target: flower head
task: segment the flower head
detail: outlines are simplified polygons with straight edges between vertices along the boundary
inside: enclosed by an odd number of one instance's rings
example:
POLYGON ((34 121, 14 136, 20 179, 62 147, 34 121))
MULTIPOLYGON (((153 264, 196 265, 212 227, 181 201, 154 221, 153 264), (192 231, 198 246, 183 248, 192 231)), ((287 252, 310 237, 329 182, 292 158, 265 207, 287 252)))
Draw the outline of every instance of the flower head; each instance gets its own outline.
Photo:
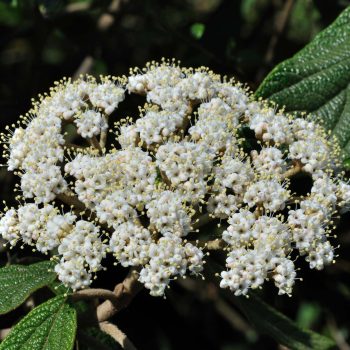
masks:
POLYGON ((101 77, 97 79, 89 76, 58 82, 48 95, 41 96, 22 120, 22 125, 2 137, 8 169, 19 175, 22 204, 17 208, 7 208, 0 221, 0 234, 12 247, 21 241, 44 253, 55 251, 56 271, 60 280, 74 290, 88 287, 96 273, 103 268, 103 259, 110 253, 124 267, 139 266, 139 279, 153 296, 163 295, 171 280, 190 274, 199 275, 204 268, 206 243, 201 241, 208 233, 201 230, 203 222, 212 221, 218 225, 214 238, 221 238, 227 253, 226 265, 221 274, 221 287, 231 289, 236 295, 247 294, 250 289, 259 287, 268 279, 273 280, 280 294, 291 294, 296 272, 291 252, 304 256, 311 268, 320 269, 332 262, 335 256, 329 234, 333 228, 332 217, 336 212, 350 209, 350 185, 343 179, 338 166, 339 150, 321 126, 307 117, 295 118, 253 98, 246 88, 232 80, 223 79, 206 68, 193 69, 183 68, 173 61, 151 62, 143 70, 133 69, 127 78, 101 77), (139 115, 118 120, 113 127, 111 122, 120 103, 132 93, 144 95, 146 104, 139 107, 139 115), (294 175, 301 173, 312 180, 312 188, 307 195, 301 196, 291 190, 294 175), (73 124, 81 144, 70 144, 64 131, 67 124, 73 124), (113 139, 107 134, 108 130, 114 133, 113 139))

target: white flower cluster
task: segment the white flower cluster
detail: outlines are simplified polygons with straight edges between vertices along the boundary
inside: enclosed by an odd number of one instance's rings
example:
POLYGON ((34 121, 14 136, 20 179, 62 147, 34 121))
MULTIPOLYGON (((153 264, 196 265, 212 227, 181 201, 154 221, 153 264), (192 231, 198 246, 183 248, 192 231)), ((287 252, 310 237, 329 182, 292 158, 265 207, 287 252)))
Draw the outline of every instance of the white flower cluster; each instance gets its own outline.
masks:
POLYGON ((102 268, 101 261, 106 255, 107 245, 102 242, 99 236, 100 236, 99 228, 92 223, 84 220, 78 220, 68 235, 65 236, 58 247, 58 253, 62 258, 55 268, 59 278, 64 284, 69 286, 75 290, 88 286, 91 282, 91 272, 96 272, 102 268), (87 267, 88 271, 84 268, 87 267))
POLYGON ((235 129, 239 123, 239 119, 241 111, 232 109, 226 102, 219 98, 213 98, 210 102, 201 104, 198 110, 198 117, 195 125, 191 126, 188 131, 194 141, 195 140, 199 143, 203 144, 207 147, 210 147, 214 152, 217 151, 232 147, 235 143, 235 129), (212 118, 214 114, 216 118, 212 118))
POLYGON ((88 287, 97 271, 102 269, 103 258, 110 252, 123 267, 138 267, 139 280, 155 296, 163 295, 171 280, 190 274, 200 275, 204 267, 205 250, 216 246, 207 242, 209 233, 200 229, 210 220, 220 228, 210 240, 225 246, 221 254, 226 254, 226 266, 221 273, 221 287, 231 289, 236 295, 247 294, 250 289, 261 287, 266 280, 273 280, 280 294, 291 294, 296 275, 295 255, 305 256, 311 268, 321 269, 335 259, 330 233, 334 227, 333 216, 350 209, 350 184, 343 179, 339 166, 340 150, 319 124, 307 117, 295 118, 252 98, 247 90, 237 83, 224 79, 205 68, 184 69, 173 61, 151 62, 143 69, 132 69, 128 78, 100 77, 82 77, 76 81, 64 80, 56 84, 49 94, 41 97, 28 114, 21 119, 24 125, 2 136, 8 168, 20 176, 21 206, 6 209, 0 221, 0 236, 13 247, 19 242, 31 245, 57 262, 55 270, 63 283, 75 290, 88 287), (127 93, 145 95, 145 106, 139 106, 140 115, 133 123, 130 117, 117 120, 114 139, 107 135, 110 120, 127 93), (296 175, 312 179, 312 186, 308 194, 293 193, 291 185, 296 175), (68 143, 63 130, 66 124, 74 124, 80 145, 68 143), (63 201, 61 210, 56 206, 63 201))
POLYGON ((19 207, 17 211, 13 209, 8 210, 1 220, 0 231, 4 239, 8 241, 12 247, 20 240, 29 245, 33 246, 39 251, 46 254, 50 251, 56 248, 61 259, 55 268, 59 278, 64 284, 68 285, 74 289, 79 289, 88 286, 91 282, 91 272, 96 272, 102 268, 101 261, 106 256, 107 245, 101 242, 99 228, 89 221, 80 220, 76 221, 76 216, 69 212, 61 215, 57 208, 49 204, 39 208, 37 204, 31 203, 19 207))
POLYGON ((163 295, 165 289, 169 283, 171 277, 180 276, 185 276, 187 268, 192 274, 198 275, 202 271, 203 267, 203 251, 190 243, 183 244, 183 241, 179 238, 169 234, 164 237, 161 237, 157 243, 150 244, 148 253, 150 260, 140 272, 140 282, 144 283, 145 287, 150 289, 150 294, 156 296, 163 295))
POLYGON ((229 270, 222 272, 221 288, 230 288, 236 295, 247 294, 249 288, 256 288, 263 284, 264 280, 268 277, 269 273, 274 274, 275 283, 279 290, 279 294, 290 294, 293 286, 296 273, 295 273, 293 261, 288 259, 288 255, 291 251, 291 238, 288 226, 276 217, 271 217, 262 215, 256 219, 253 213, 244 209, 233 215, 228 221, 230 225, 223 233, 223 239, 234 248, 229 254, 226 262, 229 270), (284 266, 288 266, 288 273, 282 273, 284 266))
POLYGON ((146 205, 147 215, 150 221, 150 227, 159 232, 164 236, 168 234, 178 236, 185 236, 191 231, 191 217, 186 211, 186 206, 182 203, 183 199, 179 193, 170 191, 163 191, 146 205))
POLYGON ((136 120, 134 127, 134 131, 139 134, 141 141, 148 145, 155 143, 161 143, 163 139, 168 137, 181 127, 184 124, 186 115, 184 113, 165 111, 156 111, 150 110, 141 118, 136 120))

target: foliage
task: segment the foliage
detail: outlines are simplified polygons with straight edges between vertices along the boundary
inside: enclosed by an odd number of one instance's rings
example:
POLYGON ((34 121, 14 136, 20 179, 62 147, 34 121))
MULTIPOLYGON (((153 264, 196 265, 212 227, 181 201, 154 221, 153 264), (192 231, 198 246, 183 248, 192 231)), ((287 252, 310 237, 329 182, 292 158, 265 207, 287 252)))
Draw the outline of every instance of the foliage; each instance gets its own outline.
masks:
POLYGON ((11 331, 4 341, 0 345, 0 350, 18 350, 23 349, 50 350, 70 350, 73 348, 76 330, 76 312, 70 305, 66 303, 66 296, 58 296, 42 304, 34 309, 19 322, 11 331))
POLYGON ((49 269, 54 265, 50 262, 45 261, 27 266, 21 265, 11 265, 0 269, 0 283, 1 287, 0 292, 0 314, 6 313, 17 307, 22 303, 35 291, 49 284, 56 279, 56 273, 49 269))

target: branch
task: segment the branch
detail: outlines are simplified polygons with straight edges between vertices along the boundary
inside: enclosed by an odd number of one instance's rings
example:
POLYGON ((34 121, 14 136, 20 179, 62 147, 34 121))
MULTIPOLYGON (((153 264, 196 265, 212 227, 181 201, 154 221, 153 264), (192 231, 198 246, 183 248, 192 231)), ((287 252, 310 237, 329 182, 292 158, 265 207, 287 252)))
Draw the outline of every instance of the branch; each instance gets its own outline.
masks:
POLYGON ((299 162, 297 162, 293 167, 288 170, 283 174, 281 176, 282 179, 289 178, 297 174, 302 171, 302 164, 299 162))
POLYGON ((217 238, 217 239, 209 241, 189 241, 189 243, 190 243, 206 250, 220 250, 224 249, 227 245, 227 244, 224 240, 217 238))
POLYGON ((72 300, 81 300, 97 298, 108 300, 115 304, 119 302, 119 299, 117 295, 113 292, 109 290, 105 289, 96 289, 88 288, 90 289, 81 290, 71 295, 72 300))
POLYGON ((118 343, 119 343, 122 348, 126 350, 137 350, 136 348, 126 335, 115 325, 111 323, 107 322, 101 322, 100 325, 100 329, 104 332, 108 334, 118 343))
POLYGON ((102 150, 104 153, 105 149, 107 140, 107 131, 102 131, 100 135, 100 139, 99 143, 102 150))
POLYGON ((74 193, 70 192, 68 193, 61 193, 56 195, 56 198, 60 200, 62 202, 70 206, 72 206, 76 209, 80 211, 85 211, 87 210, 84 204, 76 197, 74 193))
POLYGON ((102 154, 102 149, 100 144, 96 137, 97 136, 93 136, 93 137, 88 139, 89 144, 97 150, 98 150, 99 153, 102 154))
POLYGON ((11 330, 11 328, 7 328, 5 329, 1 329, 0 332, 0 340, 2 340, 8 335, 11 330))
POLYGON ((139 271, 133 267, 129 272, 127 276, 124 281, 116 285, 114 289, 114 294, 116 295, 116 299, 112 302, 111 300, 107 300, 98 306, 97 311, 97 318, 100 323, 106 321, 121 310, 129 305, 131 301, 134 297, 144 286, 138 281, 138 277, 139 271))

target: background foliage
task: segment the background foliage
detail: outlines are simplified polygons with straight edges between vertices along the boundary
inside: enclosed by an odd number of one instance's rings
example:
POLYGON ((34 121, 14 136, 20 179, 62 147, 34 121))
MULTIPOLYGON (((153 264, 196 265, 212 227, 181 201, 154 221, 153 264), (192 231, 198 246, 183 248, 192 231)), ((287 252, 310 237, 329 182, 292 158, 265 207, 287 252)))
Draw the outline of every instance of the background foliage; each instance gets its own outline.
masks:
MULTIPOLYGON (((143 66, 146 61, 163 57, 174 57, 181 60, 184 66, 206 65, 218 73, 234 76, 255 90, 271 69, 300 50, 321 30, 329 25, 350 2, 343 0, 324 1, 298 0, 136 0, 85 0, 75 1, 53 0, 1 0, 0 8, 0 128, 12 123, 29 108, 31 99, 39 93, 47 91, 54 81, 64 76, 73 76, 81 73, 122 75, 128 73, 128 68, 136 65, 143 66)), ((165 300, 148 296, 148 292, 142 291, 126 310, 116 316, 115 321, 128 335, 139 349, 184 350, 190 349, 217 350, 272 349, 281 348, 269 337, 258 333, 247 321, 231 299, 219 294, 216 286, 210 282, 204 285, 189 280, 178 284, 174 283, 165 300)), ((293 298, 277 297, 273 286, 265 285, 259 296, 302 326, 335 338, 340 349, 350 349, 346 342, 349 338, 350 323, 347 306, 350 302, 350 244, 349 217, 344 217, 339 224, 339 256, 338 263, 322 272, 302 270, 303 282, 297 282, 293 298)), ((0 329, 6 329, 19 321, 30 310, 54 295, 49 289, 40 289, 18 309, 0 317, 0 329)), ((40 257, 27 249, 8 252, 0 251, 0 264, 33 262, 40 257)), ((98 284, 110 289, 126 275, 124 270, 113 267, 111 260, 108 271, 99 275, 98 284)), ((0 174, 2 187, 1 198, 11 202, 13 195, 13 177, 3 169, 0 174)), ((50 307, 56 308, 59 317, 61 299, 57 296, 52 305, 42 304, 41 316, 50 307)), ((3 281, 7 276, 0 276, 0 295, 4 290, 3 281)), ((72 310, 70 320, 60 320, 64 323, 76 322, 72 310)), ((135 113, 135 106, 126 106, 127 113, 135 113)), ((42 285, 33 281, 33 291, 42 285)), ((14 306, 22 302, 14 300, 14 306)))

